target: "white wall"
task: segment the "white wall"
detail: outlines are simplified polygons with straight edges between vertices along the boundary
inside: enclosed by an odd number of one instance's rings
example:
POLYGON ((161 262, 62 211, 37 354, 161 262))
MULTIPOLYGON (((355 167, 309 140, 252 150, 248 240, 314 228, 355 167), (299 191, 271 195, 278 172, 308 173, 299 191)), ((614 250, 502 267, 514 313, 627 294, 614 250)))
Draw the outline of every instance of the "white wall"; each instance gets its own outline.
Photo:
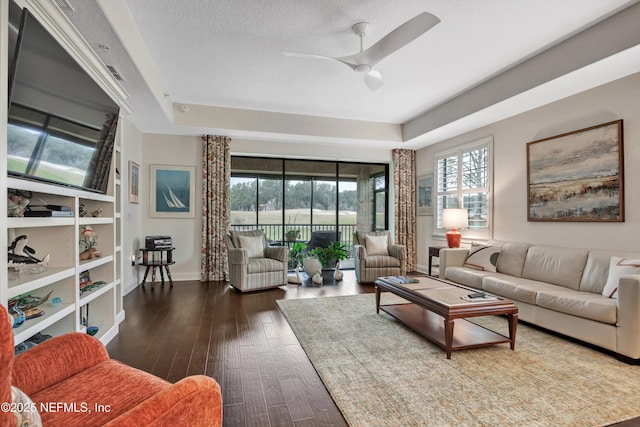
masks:
MULTIPOLYGON (((174 281, 187 280, 198 280, 200 269, 201 231, 201 190, 202 184, 201 173, 202 169, 201 164, 201 138, 197 136, 187 136, 148 134, 143 134, 141 146, 140 179, 140 195, 141 225, 135 237, 140 240, 140 245, 144 247, 144 238, 148 235, 167 235, 172 237, 175 249, 173 256, 175 264, 169 267, 174 281), (196 166, 195 219, 153 218, 149 217, 150 207, 150 168, 152 164, 179 166, 196 166)), ((140 279, 144 271, 144 267, 138 267, 140 279)))
MULTIPOLYGON (((640 200, 640 143, 640 109, 637 104, 640 97, 640 74, 636 74, 590 90, 419 150, 416 156, 417 176, 433 171, 433 154, 445 148, 462 144, 490 135, 494 138, 494 163, 493 222, 495 239, 548 244, 560 246, 611 249, 640 252, 637 241, 640 236, 640 212, 638 208, 640 200), (625 180, 625 223, 567 223, 527 222, 527 196, 526 143, 618 119, 623 119, 625 180)), ((427 247, 431 245, 445 245, 444 241, 433 238, 433 216, 419 216, 418 221, 418 263, 422 272, 427 270, 427 247)))

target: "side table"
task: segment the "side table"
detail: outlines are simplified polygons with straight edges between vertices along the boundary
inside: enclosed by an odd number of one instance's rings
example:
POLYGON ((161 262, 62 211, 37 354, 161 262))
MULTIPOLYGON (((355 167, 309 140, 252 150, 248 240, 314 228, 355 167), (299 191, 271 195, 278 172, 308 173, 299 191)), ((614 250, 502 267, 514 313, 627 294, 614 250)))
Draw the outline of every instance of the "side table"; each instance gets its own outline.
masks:
POLYGON ((139 249, 142 253, 142 260, 139 264, 146 267, 146 268, 141 286, 144 288, 150 269, 152 272, 151 287, 153 290, 156 280, 156 268, 159 269, 161 280, 161 286, 163 286, 165 281, 163 271, 164 268, 171 287, 173 287, 173 283, 170 271, 168 266, 175 263, 172 258, 172 253, 175 248, 156 249, 149 249, 143 248, 139 249))
POLYGON ((428 275, 433 277, 432 272, 432 258, 435 257, 439 257, 439 253, 440 249, 446 248, 446 246, 429 246, 428 249, 428 275))

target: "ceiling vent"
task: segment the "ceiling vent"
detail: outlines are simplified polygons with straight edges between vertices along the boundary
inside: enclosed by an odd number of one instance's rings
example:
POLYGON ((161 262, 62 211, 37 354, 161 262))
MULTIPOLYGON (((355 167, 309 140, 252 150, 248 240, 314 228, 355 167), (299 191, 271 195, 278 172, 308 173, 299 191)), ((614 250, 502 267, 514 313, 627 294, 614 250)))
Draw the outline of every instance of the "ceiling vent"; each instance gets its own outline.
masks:
POLYGON ((108 70, 116 80, 121 81, 125 81, 125 80, 120 72, 115 66, 111 65, 106 65, 106 67, 108 70))
POLYGON ((70 3, 66 0, 53 0, 54 3, 61 9, 65 11, 75 11, 75 10, 70 3))

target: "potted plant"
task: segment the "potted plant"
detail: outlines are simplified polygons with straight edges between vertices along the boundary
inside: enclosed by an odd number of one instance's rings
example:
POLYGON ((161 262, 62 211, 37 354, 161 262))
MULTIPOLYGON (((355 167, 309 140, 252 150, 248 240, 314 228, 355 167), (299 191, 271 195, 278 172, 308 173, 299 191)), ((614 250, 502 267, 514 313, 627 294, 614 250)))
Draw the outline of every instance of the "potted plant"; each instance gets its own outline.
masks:
POLYGON ((318 270, 329 267, 332 261, 336 261, 336 268, 334 274, 334 278, 337 280, 341 280, 342 274, 339 270, 339 262, 349 258, 349 252, 346 248, 345 245, 339 242, 333 242, 328 248, 315 248, 308 252, 309 256, 313 259, 305 258, 305 271, 310 275, 317 273, 318 270), (317 261, 316 263, 312 263, 314 257, 317 261))
POLYGON ((298 229, 291 229, 287 231, 285 235, 287 241, 295 241, 300 238, 300 230, 298 229))

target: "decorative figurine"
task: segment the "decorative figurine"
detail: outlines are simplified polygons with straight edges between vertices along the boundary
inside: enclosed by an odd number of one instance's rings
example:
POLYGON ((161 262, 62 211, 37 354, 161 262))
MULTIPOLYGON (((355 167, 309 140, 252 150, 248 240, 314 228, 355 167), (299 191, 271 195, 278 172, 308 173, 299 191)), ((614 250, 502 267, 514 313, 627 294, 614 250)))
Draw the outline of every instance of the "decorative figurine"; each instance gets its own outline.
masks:
POLYGON ((80 237, 81 235, 80 246, 80 260, 88 260, 102 255, 103 254, 96 249, 98 235, 89 225, 81 227, 80 237))
POLYGON ((12 243, 8 248, 8 261, 9 267, 21 265, 34 264, 45 266, 47 266, 49 261, 49 253, 41 260, 33 256, 36 251, 27 245, 28 239, 26 235, 20 235, 14 239, 12 243))
POLYGON ((88 212, 85 207, 84 204, 80 203, 79 210, 79 217, 86 217, 88 214, 88 212))
POLYGON ((8 209, 7 217, 23 217, 27 206, 30 202, 30 194, 19 190, 8 189, 8 201, 7 205, 8 209))
POLYGON ((102 215, 103 209, 101 208, 97 208, 99 209, 95 210, 91 213, 92 217, 101 217, 102 215))
POLYGON ((321 270, 318 270, 312 277, 312 282, 315 284, 322 285, 323 283, 323 279, 321 270))

